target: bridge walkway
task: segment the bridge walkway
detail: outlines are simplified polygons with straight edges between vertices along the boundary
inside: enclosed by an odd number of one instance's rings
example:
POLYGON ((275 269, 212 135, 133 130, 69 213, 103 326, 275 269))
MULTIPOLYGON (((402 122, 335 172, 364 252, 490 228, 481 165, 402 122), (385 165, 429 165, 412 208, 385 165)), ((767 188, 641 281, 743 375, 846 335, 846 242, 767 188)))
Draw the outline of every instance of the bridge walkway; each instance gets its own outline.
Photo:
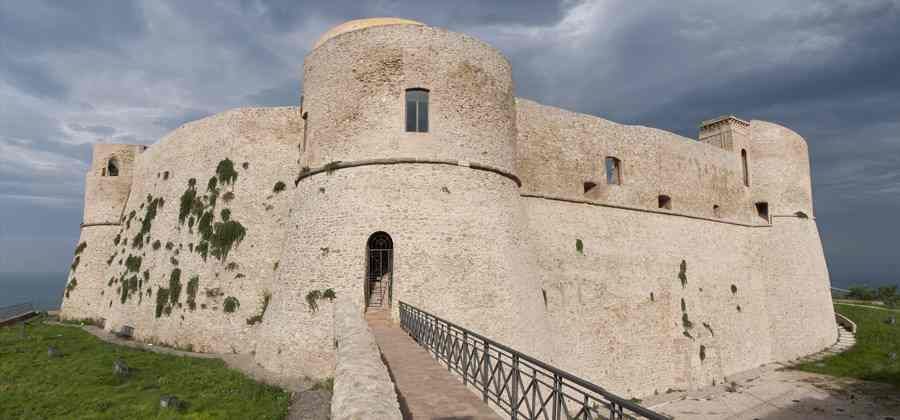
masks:
POLYGON ((404 418, 416 420, 448 419, 483 420, 500 420, 499 416, 493 411, 473 392, 466 388, 462 382, 436 361, 427 350, 417 344, 399 325, 390 321, 388 312, 372 311, 365 315, 380 348, 385 362, 396 385, 404 418))

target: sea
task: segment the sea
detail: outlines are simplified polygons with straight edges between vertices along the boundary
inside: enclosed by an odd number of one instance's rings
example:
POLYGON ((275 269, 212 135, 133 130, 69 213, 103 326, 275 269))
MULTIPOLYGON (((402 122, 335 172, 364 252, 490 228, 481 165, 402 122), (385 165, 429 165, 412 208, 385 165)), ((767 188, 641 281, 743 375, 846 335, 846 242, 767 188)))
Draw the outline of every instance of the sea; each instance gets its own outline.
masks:
POLYGON ((66 283, 67 273, 0 273, 0 307, 22 303, 30 302, 39 310, 51 310, 59 308, 66 283))

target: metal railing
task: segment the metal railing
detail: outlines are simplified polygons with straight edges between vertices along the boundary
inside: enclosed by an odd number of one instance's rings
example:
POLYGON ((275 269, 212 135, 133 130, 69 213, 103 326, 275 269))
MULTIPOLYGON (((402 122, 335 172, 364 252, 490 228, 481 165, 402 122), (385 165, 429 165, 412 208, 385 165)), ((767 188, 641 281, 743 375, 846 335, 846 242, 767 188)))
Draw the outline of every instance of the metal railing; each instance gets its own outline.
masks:
POLYGON ((35 312, 34 306, 31 302, 18 304, 2 307, 0 307, 0 322, 2 322, 13 319, 35 312))
POLYGON ((482 399, 487 403, 493 403, 513 420, 524 419, 565 420, 576 419, 669 419, 669 417, 656 413, 633 402, 615 395, 594 384, 535 359, 499 343, 400 301, 399 311, 402 328, 421 345, 431 352, 452 371, 460 375, 464 384, 473 386, 482 393, 482 399))

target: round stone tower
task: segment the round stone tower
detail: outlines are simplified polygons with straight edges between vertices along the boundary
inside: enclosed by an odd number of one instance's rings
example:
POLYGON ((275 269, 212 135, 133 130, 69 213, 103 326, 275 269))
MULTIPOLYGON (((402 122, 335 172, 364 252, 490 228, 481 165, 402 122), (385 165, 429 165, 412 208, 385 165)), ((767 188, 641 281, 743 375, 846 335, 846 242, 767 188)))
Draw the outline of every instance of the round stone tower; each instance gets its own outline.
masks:
POLYGON ((272 322, 267 321, 263 328, 290 328, 295 334, 261 334, 276 340, 256 357, 267 365, 298 363, 305 369, 327 372, 332 357, 328 311, 314 310, 304 299, 311 291, 334 289, 340 298, 356 300, 361 310, 382 311, 397 319, 400 300, 529 353, 540 353, 543 306, 540 287, 527 266, 519 227, 523 225, 515 166, 516 115, 510 64, 498 50, 472 37, 401 19, 366 19, 342 24, 324 35, 305 59, 303 114, 306 123, 300 143, 301 157, 294 207, 276 284, 283 291, 272 295, 272 322), (297 358, 283 355, 289 351, 300 351, 297 358))

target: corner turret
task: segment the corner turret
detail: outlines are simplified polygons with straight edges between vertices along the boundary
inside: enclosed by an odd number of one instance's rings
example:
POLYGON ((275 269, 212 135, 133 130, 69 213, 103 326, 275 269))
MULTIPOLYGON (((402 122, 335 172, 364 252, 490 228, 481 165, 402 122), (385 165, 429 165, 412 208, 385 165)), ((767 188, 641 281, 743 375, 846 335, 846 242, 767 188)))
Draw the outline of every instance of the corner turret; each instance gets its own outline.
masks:
POLYGON ((134 163, 136 156, 145 150, 147 146, 139 145, 113 144, 95 144, 93 150, 93 155, 91 168, 86 177, 85 200, 85 206, 82 226, 105 224, 117 224, 121 222, 120 218, 131 188, 134 163))

